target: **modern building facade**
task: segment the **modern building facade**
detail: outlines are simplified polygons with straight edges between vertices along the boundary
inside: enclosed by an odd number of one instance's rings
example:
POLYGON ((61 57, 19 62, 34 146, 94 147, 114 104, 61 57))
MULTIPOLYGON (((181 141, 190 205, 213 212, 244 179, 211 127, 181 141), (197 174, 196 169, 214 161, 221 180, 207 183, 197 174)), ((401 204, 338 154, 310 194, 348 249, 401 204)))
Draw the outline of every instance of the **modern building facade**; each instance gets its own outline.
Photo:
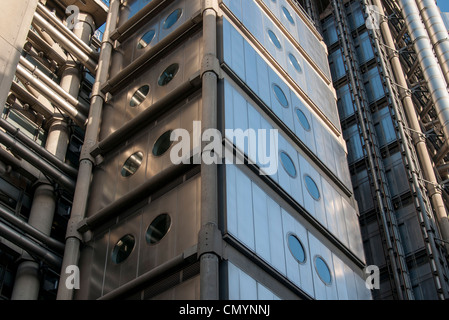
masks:
MULTIPOLYGON (((429 3, 419 9, 415 1, 364 1, 220 0, 28 1, 14 10, 24 12, 19 34, 0 35, 11 46, 0 90, 7 91, 1 124, 0 293, 3 299, 447 299, 448 291, 445 221, 445 95, 426 73, 429 56, 419 57, 409 16, 402 17, 399 5, 413 2, 421 14, 431 12, 429 3), (380 289, 368 290, 364 268, 369 264, 380 267, 380 289), (379 17, 396 15, 396 19, 372 21, 371 4, 387 12, 379 17), (417 129, 406 107, 408 102, 420 109, 417 129), (406 79, 396 79, 400 65, 408 64, 406 79), (398 50, 397 56, 384 48, 401 48, 405 42, 411 50, 398 50), (182 161, 172 160, 182 152, 182 161)), ((445 56, 444 38, 434 50, 445 56)))

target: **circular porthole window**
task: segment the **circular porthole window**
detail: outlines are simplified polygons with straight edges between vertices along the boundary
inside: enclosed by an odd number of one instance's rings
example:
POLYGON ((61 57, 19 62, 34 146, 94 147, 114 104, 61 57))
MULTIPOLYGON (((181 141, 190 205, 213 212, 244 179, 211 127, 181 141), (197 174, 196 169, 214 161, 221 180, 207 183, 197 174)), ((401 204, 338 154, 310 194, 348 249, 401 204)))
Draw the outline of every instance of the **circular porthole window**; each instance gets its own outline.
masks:
POLYGON ((305 181, 306 186, 309 193, 312 197, 313 199, 317 201, 320 200, 320 193, 316 183, 315 182, 309 175, 305 175, 304 179, 305 181))
POLYGON ((276 84, 273 84, 273 90, 275 94, 277 99, 281 105, 285 108, 288 108, 289 104, 286 96, 282 89, 276 84))
POLYGON ((315 259, 315 269, 319 277, 326 285, 330 285, 332 282, 332 278, 331 274, 330 269, 327 264, 321 256, 316 256, 315 259))
POLYGON ((295 178, 297 174, 295 165, 294 165, 293 161, 288 154, 283 151, 281 151, 280 154, 281 163, 288 174, 293 178, 295 178))
POLYGON ((147 230, 145 237, 148 244, 153 245, 159 243, 169 231, 171 224, 171 219, 169 215, 167 214, 161 214, 153 220, 147 230))
POLYGON ((290 52, 289 57, 290 62, 296 70, 300 73, 302 73, 302 69, 298 61, 295 56, 291 53, 290 52))
POLYGON ((268 34, 271 41, 277 48, 281 50, 282 48, 282 46, 278 38, 272 30, 268 29, 268 34))
POLYGON ((150 30, 143 35, 138 42, 137 48, 139 49, 143 49, 147 47, 155 37, 155 30, 150 30))
POLYGON ((144 85, 137 90, 136 91, 131 98, 130 101, 129 105, 132 107, 136 107, 140 105, 146 98, 150 90, 150 88, 148 85, 144 85))
POLYGON ((170 28, 178 21, 182 14, 182 9, 179 8, 179 9, 174 10, 166 19, 163 24, 163 29, 168 29, 170 28))
POLYGON ((175 63, 166 68, 160 76, 158 82, 159 86, 164 86, 171 82, 178 72, 179 70, 179 64, 175 63))
POLYGON ((300 263, 305 263, 306 259, 305 251, 303 246, 301 242, 295 235, 289 233, 288 238, 288 246, 293 257, 300 263))
POLYGON ((112 260, 115 264, 119 264, 127 259, 131 253, 135 245, 135 237, 129 234, 120 239, 116 244, 112 252, 112 260))
POLYGON ((286 7, 282 6, 282 10, 285 16, 289 22, 293 25, 295 25, 294 19, 293 18, 290 13, 286 7))
POLYGON ((137 171, 141 165, 143 160, 143 153, 139 151, 130 156, 126 161, 123 166, 121 171, 121 175, 124 177, 128 177, 134 175, 137 171))
POLYGON ((306 131, 310 131, 311 129, 310 124, 306 116, 303 112, 303 111, 298 108, 296 108, 296 114, 300 123, 302 126, 306 131))
POLYGON ((169 130, 160 136, 155 143, 153 147, 152 152, 154 156, 160 156, 164 154, 171 146, 173 142, 170 138, 171 136, 172 130, 169 130))

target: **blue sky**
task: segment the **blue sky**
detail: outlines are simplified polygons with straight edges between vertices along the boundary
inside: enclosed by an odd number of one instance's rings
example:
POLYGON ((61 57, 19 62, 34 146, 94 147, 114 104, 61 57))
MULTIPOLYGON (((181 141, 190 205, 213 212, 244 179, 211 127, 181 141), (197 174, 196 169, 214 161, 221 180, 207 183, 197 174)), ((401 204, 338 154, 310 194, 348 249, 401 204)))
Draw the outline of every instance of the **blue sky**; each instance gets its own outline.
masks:
POLYGON ((449 0, 437 0, 437 3, 440 8, 442 12, 449 12, 449 0))

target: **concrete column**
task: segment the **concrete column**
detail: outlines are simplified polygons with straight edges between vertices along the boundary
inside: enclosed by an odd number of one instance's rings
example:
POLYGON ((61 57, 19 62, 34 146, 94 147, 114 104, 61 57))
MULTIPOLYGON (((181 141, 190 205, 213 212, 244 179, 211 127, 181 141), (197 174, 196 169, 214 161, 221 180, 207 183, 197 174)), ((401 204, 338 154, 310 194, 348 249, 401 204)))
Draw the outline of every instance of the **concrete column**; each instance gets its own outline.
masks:
MULTIPOLYGON (((40 184, 35 191, 31 210, 28 223, 47 235, 50 235, 56 206, 56 199, 54 187, 43 177, 40 184)), ((40 287, 39 264, 32 259, 27 253, 23 257, 24 261, 19 265, 13 290, 12 300, 37 300, 40 287)), ((49 129, 45 148, 54 155, 61 161, 65 161, 67 151, 69 142, 70 130, 67 120, 61 114, 55 114, 49 129)), ((60 85, 63 89, 74 97, 78 98, 81 80, 81 70, 80 65, 75 61, 69 58, 62 75, 60 85)), ((92 17, 85 14, 79 14, 79 22, 74 29, 74 33, 81 38, 84 42, 89 43, 92 35, 95 29, 92 17)))

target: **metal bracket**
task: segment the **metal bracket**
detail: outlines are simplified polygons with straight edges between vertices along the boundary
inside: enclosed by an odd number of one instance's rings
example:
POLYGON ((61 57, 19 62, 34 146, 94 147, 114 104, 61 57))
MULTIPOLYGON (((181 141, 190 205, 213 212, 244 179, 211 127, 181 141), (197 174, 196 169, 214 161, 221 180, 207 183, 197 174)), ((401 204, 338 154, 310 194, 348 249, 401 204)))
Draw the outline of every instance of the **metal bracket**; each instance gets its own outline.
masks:
POLYGON ((83 242, 83 238, 82 234, 78 231, 79 226, 79 222, 78 220, 70 219, 69 220, 67 225, 66 238, 76 238, 83 242))
POLYGON ((222 243, 223 243, 221 231, 217 227, 215 224, 210 224, 210 223, 203 226, 199 232, 198 243, 198 257, 206 253, 213 253, 220 257, 224 256, 223 255, 223 247, 222 243))
POLYGON ((206 54, 203 58, 201 66, 201 76, 202 76, 207 72, 214 72, 217 76, 219 79, 223 79, 223 76, 219 61, 217 57, 211 54, 206 54))
POLYGON ((217 0, 202 0, 202 10, 203 12, 208 9, 212 9, 213 10, 218 14, 219 10, 219 5, 217 0))

